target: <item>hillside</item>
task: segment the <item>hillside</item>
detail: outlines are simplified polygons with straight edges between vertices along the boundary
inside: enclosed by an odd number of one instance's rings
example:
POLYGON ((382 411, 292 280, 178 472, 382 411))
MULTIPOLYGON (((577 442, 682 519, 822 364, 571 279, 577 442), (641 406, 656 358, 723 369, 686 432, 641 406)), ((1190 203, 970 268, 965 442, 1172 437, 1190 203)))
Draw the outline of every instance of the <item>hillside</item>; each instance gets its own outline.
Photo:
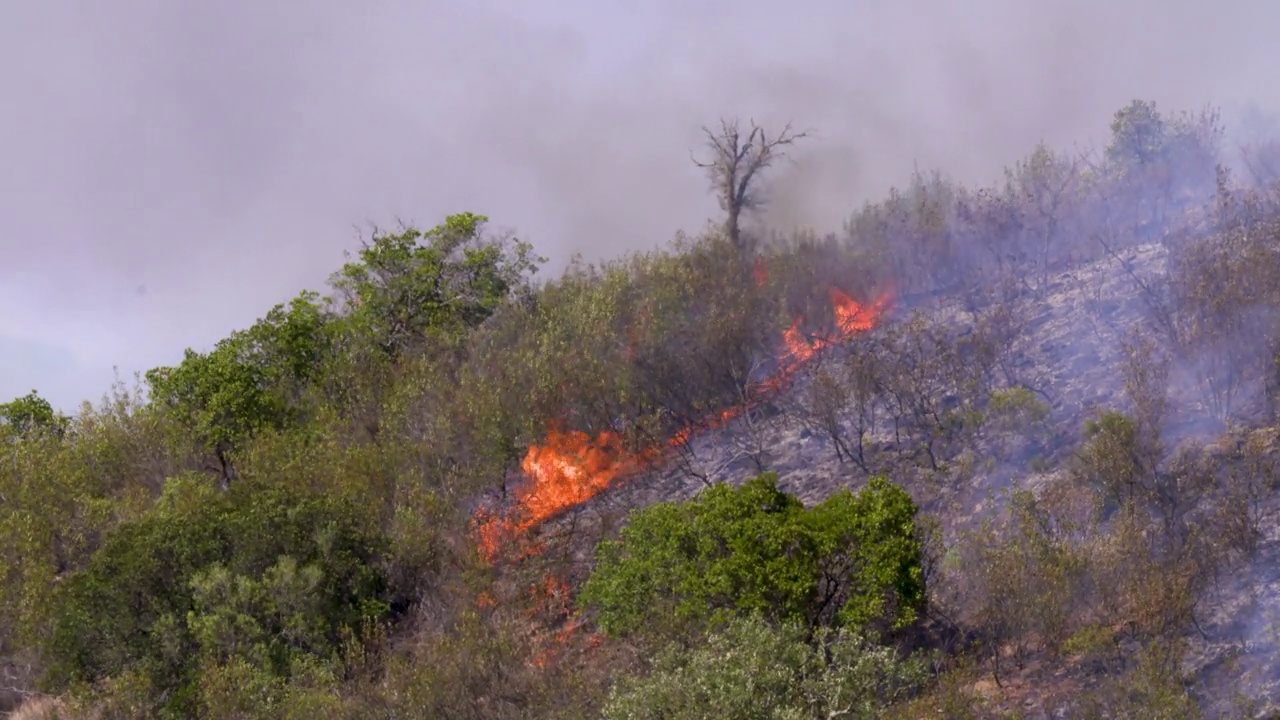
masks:
MULTIPOLYGON (((1131 328, 1145 326, 1153 311, 1138 291, 1138 282, 1156 283, 1165 275, 1169 249, 1158 242, 1050 274, 1043 293, 1029 293, 1013 301, 1013 314, 1023 319, 1008 364, 1031 371, 1046 412, 1035 449, 1043 457, 1031 457, 1006 428, 968 439, 966 452, 938 471, 916 466, 896 467, 888 457, 872 463, 871 473, 883 472, 902 481, 924 512, 940 519, 953 542, 980 527, 983 520, 998 522, 1007 498, 1001 494, 1018 488, 1038 493, 1069 476, 1070 456, 1087 421, 1102 408, 1128 406, 1122 374, 1123 344, 1131 328)), ((659 502, 693 498, 711 482, 743 483, 758 471, 745 448, 764 447, 762 466, 780 473, 781 488, 813 506, 842 488, 863 486, 869 472, 836 454, 833 441, 807 413, 811 378, 779 402, 779 414, 753 427, 725 427, 695 439, 686 462, 672 462, 637 476, 576 508, 575 531, 582 532, 584 521, 659 502)), ((1188 652, 1187 672, 1209 711, 1225 689, 1243 678, 1261 710, 1275 710, 1276 640, 1262 630, 1280 616, 1280 599, 1273 587, 1280 578, 1280 531, 1276 530, 1280 499, 1270 494, 1255 498, 1249 511, 1260 535, 1250 564, 1230 570, 1204 603, 1198 631, 1188 652)), ((1212 419, 1200 391, 1186 384, 1170 387, 1177 409, 1166 423, 1165 435, 1169 444, 1204 445, 1210 454, 1235 460, 1228 448, 1254 442, 1270 473, 1280 455, 1259 380, 1244 393, 1240 415, 1247 420, 1230 432, 1212 419)), ((1003 704, 1038 717, 1040 712, 1065 707, 1088 679, 1063 680, 1063 666, 1036 658, 1026 676, 1018 678, 1006 694, 1027 702, 1003 704)), ((941 298, 913 309, 933 322, 971 332, 977 319, 955 299, 941 298)), ((886 449, 894 444, 888 428, 869 434, 867 445, 886 449)), ((966 600, 952 596, 949 601, 962 608, 966 600)))
POLYGON ((1273 410, 1280 346, 1280 142, 1226 152, 1214 113, 1167 115, 1138 100, 1116 113, 1106 148, 1071 155, 1038 146, 995 187, 965 188, 933 174, 858 210, 839 234, 768 234, 750 222, 763 202, 743 185, 805 137, 727 123, 709 134, 707 172, 729 218, 705 233, 597 266, 574 263, 558 278, 538 281, 536 249, 467 212, 434 227, 375 234, 331 279, 328 296, 306 291, 224 340, 64 418, 33 392, 0 408, 0 548, 8 575, 0 591, 0 707, 22 718, 245 717, 856 717, 945 718, 1268 717, 1279 712, 1280 454, 1273 410))

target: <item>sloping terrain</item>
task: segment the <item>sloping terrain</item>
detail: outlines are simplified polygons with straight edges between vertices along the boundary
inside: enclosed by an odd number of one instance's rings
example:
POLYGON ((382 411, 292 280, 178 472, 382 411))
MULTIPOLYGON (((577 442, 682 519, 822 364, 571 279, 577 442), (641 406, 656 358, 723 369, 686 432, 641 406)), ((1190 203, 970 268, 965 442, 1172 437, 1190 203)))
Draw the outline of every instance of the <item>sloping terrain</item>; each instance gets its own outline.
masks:
MULTIPOLYGON (((0 406, 0 653, 8 704, 56 693, 72 717, 225 717, 706 718, 731 705, 750 718, 764 705, 787 717, 995 718, 1260 717, 1279 697, 1280 465, 1272 408, 1280 385, 1280 186, 1261 176, 1241 183, 1223 168, 1214 114, 1166 118, 1139 100, 1115 114, 1112 141, 1100 156, 1035 151, 997 186, 970 190, 933 174, 858 211, 841 234, 762 237, 738 224, 731 196, 724 227, 599 265, 574 262, 559 278, 539 280, 533 248, 466 212, 430 229, 377 234, 330 279, 331 297, 307 291, 206 351, 147 373, 145 388, 117 387, 101 405, 64 418, 35 393, 0 406)), ((726 123, 715 178, 733 177, 748 154, 737 127, 726 123)))
MULTIPOLYGON (((935 469, 893 457, 897 444, 887 423, 866 434, 870 470, 904 484, 926 513, 939 519, 950 541, 999 514, 1005 505, 1003 492, 1016 488, 1038 492, 1064 472, 1089 420, 1105 409, 1129 409, 1122 369, 1125 341, 1135 331, 1158 333, 1150 292, 1167 277, 1168 245, 1153 241, 1047 275, 1036 289, 1024 289, 1002 300, 1009 316, 1017 319, 1018 331, 1002 363, 1045 402, 1048 412, 1032 453, 1024 446, 1010 453, 1006 428, 976 436, 970 450, 935 469)), ((628 510, 656 503, 691 499, 716 481, 736 485, 765 470, 778 473, 781 488, 812 506, 843 488, 858 490, 869 476, 868 470, 838 455, 831 438, 794 413, 825 362, 836 362, 841 353, 876 340, 876 333, 913 315, 965 336, 988 310, 952 296, 920 300, 886 313, 880 327, 847 339, 846 345, 804 369, 787 388, 767 403, 721 426, 694 434, 680 452, 667 455, 647 471, 623 473, 606 489, 537 531, 552 536, 565 529, 593 540, 579 545, 578 567, 588 567, 594 538, 606 536, 628 510)), ((1248 697, 1256 717, 1280 710, 1280 527, 1280 498, 1268 495, 1250 510, 1265 531, 1250 562, 1219 577, 1203 600, 1196 628, 1191 633, 1184 667, 1206 714, 1228 716, 1248 697)), ((1030 718, 1072 717, 1075 696, 1101 682, 1080 668, 1032 655, 997 688, 989 679, 976 682, 974 691, 997 699, 996 705, 1030 718)), ((1280 447, 1273 431, 1230 430, 1211 415, 1188 369, 1174 361, 1168 387, 1172 408, 1162 434, 1170 447, 1196 442, 1223 456, 1247 442, 1259 443, 1273 463, 1280 458, 1280 447)), ((1243 382, 1235 416, 1261 427, 1266 419, 1263 381, 1255 376, 1243 382)))
MULTIPOLYGON (((1009 364, 1029 370, 1030 378, 1052 411, 1045 425, 1055 428, 1079 428, 1097 407, 1123 405, 1123 382, 1118 370, 1121 343, 1129 329, 1145 323, 1148 309, 1131 275, 1154 277, 1163 271, 1166 248, 1155 242, 1123 253, 1123 262, 1109 257, 1052 275, 1043 293, 1024 292, 1014 301, 1013 312, 1025 321, 1010 352, 1009 364)), ((716 429, 693 435, 687 451, 664 461, 654 470, 625 477, 592 501, 610 506, 639 507, 655 502, 687 499, 714 482, 739 483, 765 469, 779 473, 781 487, 811 505, 841 488, 860 486, 868 474, 856 464, 838 459, 830 439, 777 408, 798 402, 807 385, 805 376, 774 400, 774 406, 716 429)), ((1008 464, 986 471, 976 468, 959 483, 944 481, 949 472, 924 473, 917 467, 897 468, 886 457, 884 470, 905 470, 922 475, 911 488, 930 511, 956 519, 981 510, 986 496, 1013 483, 1035 488, 1040 474, 1026 467, 1008 464)), ((957 298, 926 300, 911 309, 899 307, 884 317, 890 324, 913 312, 963 333, 975 322, 957 298)), ((893 444, 892 427, 882 427, 868 437, 868 444, 879 447, 893 444)), ((1067 430, 1056 440, 1064 446, 1074 442, 1077 434, 1067 430)), ((1206 431, 1205 423, 1188 419, 1185 426, 1206 431)), ((869 341, 868 335, 849 339, 851 345, 869 341)))

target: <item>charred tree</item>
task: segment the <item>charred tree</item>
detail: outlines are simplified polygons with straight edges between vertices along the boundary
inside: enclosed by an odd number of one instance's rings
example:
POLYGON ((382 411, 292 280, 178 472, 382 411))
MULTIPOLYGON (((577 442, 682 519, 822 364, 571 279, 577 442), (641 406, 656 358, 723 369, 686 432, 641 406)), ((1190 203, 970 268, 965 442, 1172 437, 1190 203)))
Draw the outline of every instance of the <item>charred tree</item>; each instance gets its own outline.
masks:
POLYGON ((762 207, 764 199, 758 188, 758 176, 776 161, 786 156, 786 148, 809 134, 793 131, 789 123, 773 136, 752 120, 744 130, 737 119, 721 119, 719 131, 703 127, 711 157, 704 161, 694 157, 695 164, 706 171, 721 208, 726 214, 725 231, 731 243, 745 255, 749 249, 742 235, 740 225, 742 212, 762 207))

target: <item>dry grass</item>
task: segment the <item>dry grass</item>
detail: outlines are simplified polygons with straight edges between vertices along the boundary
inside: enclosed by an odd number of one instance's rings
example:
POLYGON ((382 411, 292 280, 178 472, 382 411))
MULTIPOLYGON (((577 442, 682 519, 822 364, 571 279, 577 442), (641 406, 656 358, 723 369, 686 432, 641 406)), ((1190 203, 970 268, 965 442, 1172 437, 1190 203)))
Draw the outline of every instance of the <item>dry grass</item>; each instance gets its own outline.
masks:
POLYGON ((26 701, 9 715, 9 720, 75 720, 68 713, 67 709, 63 702, 58 698, 46 696, 37 696, 26 701))

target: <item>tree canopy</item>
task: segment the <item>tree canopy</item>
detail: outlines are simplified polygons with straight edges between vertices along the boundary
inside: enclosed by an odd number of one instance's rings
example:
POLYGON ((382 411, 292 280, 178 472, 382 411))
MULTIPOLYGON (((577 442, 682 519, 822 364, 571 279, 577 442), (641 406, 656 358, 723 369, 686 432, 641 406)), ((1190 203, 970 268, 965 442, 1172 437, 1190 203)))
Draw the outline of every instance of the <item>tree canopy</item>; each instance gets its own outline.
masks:
POLYGON ((51 404, 33 390, 26 395, 0 405, 0 425, 12 432, 23 436, 39 432, 47 432, 60 435, 65 431, 69 423, 69 419, 54 410, 51 404))
POLYGON ((351 312, 350 318, 385 352, 394 357, 433 334, 455 333, 479 325, 495 311, 499 304, 530 278, 541 259, 534 255, 530 245, 512 237, 490 237, 483 234, 488 217, 467 212, 448 216, 443 223, 425 232, 411 226, 397 233, 376 232, 369 243, 331 279, 331 283, 351 312))

